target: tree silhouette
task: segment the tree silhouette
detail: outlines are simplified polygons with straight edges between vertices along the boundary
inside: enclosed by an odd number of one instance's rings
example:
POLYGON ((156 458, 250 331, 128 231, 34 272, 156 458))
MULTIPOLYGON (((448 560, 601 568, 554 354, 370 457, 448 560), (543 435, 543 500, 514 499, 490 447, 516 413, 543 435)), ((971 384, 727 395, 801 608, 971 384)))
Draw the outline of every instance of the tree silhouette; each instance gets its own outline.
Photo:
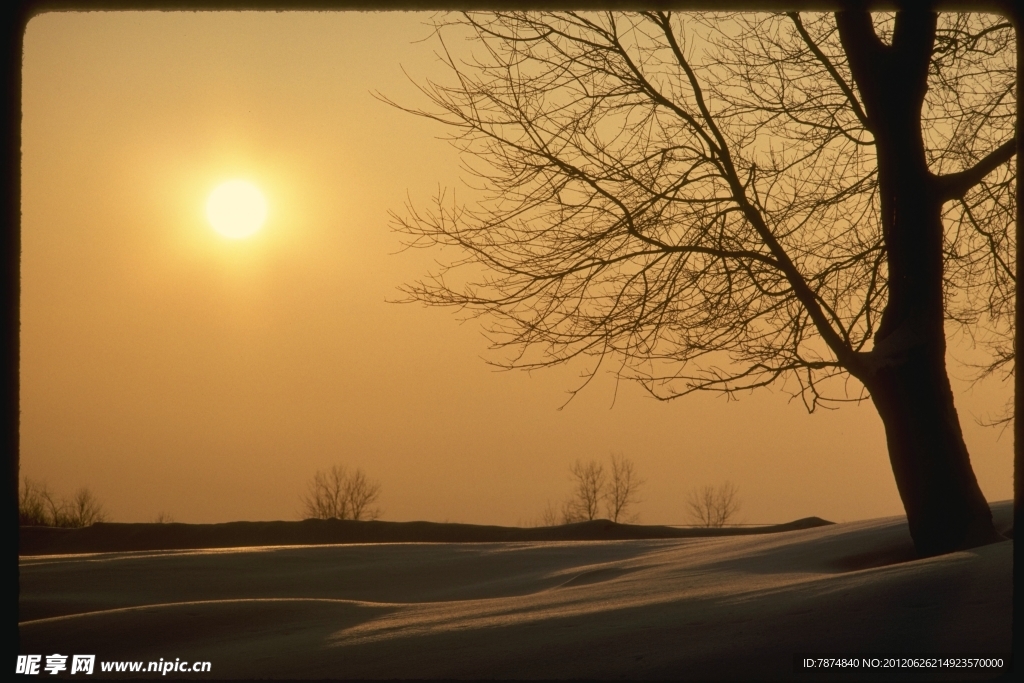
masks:
POLYGON ((959 15, 910 10, 884 14, 686 15, 667 13, 494 13, 447 15, 435 27, 452 83, 424 83, 431 108, 405 110, 446 123, 485 196, 468 207, 441 193, 431 209, 412 207, 394 218, 413 246, 455 246, 462 256, 406 290, 411 299, 488 315, 495 345, 512 350, 506 365, 531 369, 584 358, 591 377, 608 357, 660 399, 670 399, 696 391, 734 392, 774 385, 801 397, 808 409, 870 397, 883 421, 893 471, 919 554, 934 554, 1000 540, 971 467, 945 365, 946 326, 968 332, 1006 361, 1012 319, 1014 180, 1014 50, 1011 24, 991 15, 959 15), (452 37, 469 38, 466 58, 449 52, 452 37))
POLYGON ((309 490, 302 498, 305 519, 373 520, 379 518, 381 511, 371 506, 380 495, 380 483, 370 481, 359 467, 350 473, 343 465, 335 465, 326 471, 317 470, 309 485, 309 490))
MULTIPOLYGON (((600 504, 603 500, 608 518, 615 522, 636 521, 636 515, 628 516, 628 510, 640 502, 638 495, 639 488, 645 483, 637 474, 633 462, 621 454, 612 453, 610 457, 611 468, 606 471, 603 465, 593 459, 586 463, 578 459, 570 467, 570 474, 574 484, 570 497, 562 505, 561 523, 569 523, 592 520, 598 517, 600 504)), ((542 524, 549 526, 554 525, 558 519, 555 509, 549 502, 542 515, 542 524)))
POLYGON ((107 516, 98 500, 88 488, 82 487, 70 498, 53 494, 45 483, 24 478, 19 487, 19 524, 25 526, 51 526, 67 528, 82 528, 101 522, 107 521, 107 516))
POLYGON ((622 454, 613 453, 610 457, 611 463, 610 474, 606 490, 604 495, 608 517, 614 522, 636 522, 637 515, 628 515, 629 509, 641 502, 638 496, 640 486, 645 483, 637 474, 633 462, 622 454))
POLYGON ((716 490, 713 486, 707 485, 693 489, 688 496, 687 505, 691 519, 699 526, 713 528, 723 527, 740 510, 740 504, 735 486, 727 481, 716 490))
POLYGON ((568 523, 593 520, 597 517, 601 500, 605 497, 606 476, 603 466, 595 460, 584 463, 580 460, 576 460, 570 467, 570 471, 574 484, 574 488, 570 497, 563 506, 563 522, 568 523))

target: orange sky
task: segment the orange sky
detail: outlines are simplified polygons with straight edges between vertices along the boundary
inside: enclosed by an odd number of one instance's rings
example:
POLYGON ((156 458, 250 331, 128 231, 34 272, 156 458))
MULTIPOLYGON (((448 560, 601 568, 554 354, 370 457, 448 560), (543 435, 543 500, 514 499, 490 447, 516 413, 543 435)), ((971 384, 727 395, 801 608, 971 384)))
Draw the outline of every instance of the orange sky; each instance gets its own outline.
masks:
MULTIPOLYGON (((373 90, 413 106, 425 104, 401 70, 418 79, 441 73, 428 40, 427 14, 405 13, 152 13, 52 13, 29 23, 24 50, 21 357, 21 473, 66 494, 85 484, 103 501, 112 521, 152 521, 161 511, 184 523, 298 518, 301 494, 315 470, 339 463, 360 467, 382 484, 383 519, 515 524, 537 520, 548 501, 559 505, 569 492, 569 463, 622 451, 647 481, 638 511, 646 523, 686 523, 685 494, 694 486, 731 480, 741 492, 741 522, 778 522, 813 515, 839 521, 902 513, 879 420, 870 403, 810 414, 784 393, 763 391, 732 402, 707 394, 659 404, 634 385, 621 385, 613 408, 614 379, 603 376, 559 412, 582 367, 534 373, 495 372, 480 359, 491 356, 477 322, 459 323, 454 311, 393 304, 398 286, 428 272, 436 253, 397 253, 400 239, 389 228, 388 210, 401 211, 407 196, 423 206, 441 185, 463 195, 458 157, 438 126, 391 108, 370 96, 373 90), (269 205, 269 221, 255 237, 233 242, 217 235, 204 220, 205 198, 220 180, 245 178, 263 188, 269 205)), ((1011 387, 994 381, 974 388, 955 378, 958 408, 980 485, 990 501, 1011 498, 1012 434, 975 424, 1001 410, 1011 387)), ((953 376, 966 379, 970 372, 952 363, 953 376)))

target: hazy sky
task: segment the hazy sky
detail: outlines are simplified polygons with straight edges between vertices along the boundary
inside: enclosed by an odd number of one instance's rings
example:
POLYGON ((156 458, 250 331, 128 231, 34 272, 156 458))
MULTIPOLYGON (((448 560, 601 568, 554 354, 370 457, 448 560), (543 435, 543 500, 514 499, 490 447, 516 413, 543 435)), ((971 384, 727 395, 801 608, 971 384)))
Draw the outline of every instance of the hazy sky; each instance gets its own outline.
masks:
MULTIPOLYGON (((423 206, 441 186, 462 194, 458 156, 438 125, 407 115, 371 97, 375 90, 410 106, 426 104, 408 80, 440 75, 423 13, 99 13, 46 13, 28 23, 24 50, 21 356, 21 473, 66 494, 85 484, 101 499, 113 521, 152 521, 161 511, 184 523, 299 518, 300 496, 315 470, 337 463, 358 467, 382 484, 383 519, 513 524, 537 520, 548 501, 557 505, 569 494, 569 463, 619 452, 632 459, 646 482, 638 510, 646 523, 686 523, 685 494, 694 486, 731 480, 740 490, 742 522, 779 522, 812 515, 839 521, 902 513, 879 419, 870 403, 811 414, 782 392, 761 391, 732 402, 707 394, 658 403, 637 386, 621 384, 613 407, 614 379, 602 376, 561 411, 582 366, 537 373, 496 372, 481 359, 492 357, 478 322, 460 323, 454 311, 386 302, 400 297, 397 287, 427 273, 436 254, 400 250, 387 213, 401 210, 407 198, 423 206), (204 214, 207 196, 220 182, 243 178, 263 189, 270 215, 261 232, 246 240, 228 240, 212 230, 204 214)), ((1000 411, 1011 387, 993 381, 975 388, 954 379, 961 420, 982 489, 990 501, 1011 498, 1012 435, 975 423, 1000 411)), ((967 378, 970 372, 952 363, 953 376, 967 378)))

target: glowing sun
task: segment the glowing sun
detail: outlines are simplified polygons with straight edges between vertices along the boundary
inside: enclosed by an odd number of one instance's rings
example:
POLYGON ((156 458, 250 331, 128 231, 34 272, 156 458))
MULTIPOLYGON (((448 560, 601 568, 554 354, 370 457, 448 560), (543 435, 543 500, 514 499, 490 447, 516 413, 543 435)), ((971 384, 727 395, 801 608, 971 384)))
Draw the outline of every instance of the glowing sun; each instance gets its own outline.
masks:
POLYGON ((214 189, 209 196, 206 207, 207 218, 212 226, 219 234, 232 239, 243 239, 256 233, 267 219, 267 203, 261 191, 251 183, 241 180, 232 180, 223 183, 214 189))

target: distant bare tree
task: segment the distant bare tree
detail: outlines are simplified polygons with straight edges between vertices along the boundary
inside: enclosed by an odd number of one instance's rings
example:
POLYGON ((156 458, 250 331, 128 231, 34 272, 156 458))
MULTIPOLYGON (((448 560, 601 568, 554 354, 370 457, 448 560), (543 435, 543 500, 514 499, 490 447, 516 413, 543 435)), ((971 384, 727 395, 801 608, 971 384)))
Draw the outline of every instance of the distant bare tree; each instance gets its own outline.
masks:
POLYGON ((345 498, 351 520, 378 519, 382 512, 377 508, 371 507, 380 495, 380 483, 369 481, 361 469, 356 469, 348 478, 344 490, 345 498))
POLYGON ((306 518, 321 519, 346 519, 348 512, 344 502, 343 490, 345 478, 345 468, 336 465, 326 472, 318 470, 310 483, 307 495, 303 497, 306 518))
POLYGON ((66 498, 59 497, 44 487, 41 491, 47 511, 46 513, 51 526, 65 528, 69 528, 73 527, 68 501, 66 498))
POLYGON ((172 515, 161 510, 154 519, 154 523, 161 524, 167 524, 174 523, 175 521, 172 515))
POLYGON ((727 481, 716 490, 713 486, 709 485, 693 489, 690 493, 688 499, 688 506, 691 519, 699 526, 717 528, 723 527, 735 514, 740 508, 736 487, 732 483, 727 481))
POLYGON ((381 513, 379 509, 370 507, 380 495, 380 484, 367 479, 362 470, 357 468, 351 475, 343 465, 335 465, 325 472, 318 470, 310 483, 308 492, 302 499, 305 507, 304 514, 306 518, 323 519, 377 519, 381 513))
POLYGON ((541 519, 541 526, 554 526, 558 524, 558 513, 556 509, 549 500, 542 514, 541 519))
POLYGON ((628 509, 639 502, 638 489, 645 482, 637 476, 633 462, 621 454, 611 454, 611 477, 605 495, 605 499, 609 518, 614 522, 627 521, 636 521, 638 515, 626 516, 628 509))
MULTIPOLYGON (((574 488, 569 498, 563 503, 561 511, 561 523, 565 524, 593 520, 598 516, 600 504, 603 500, 608 518, 616 522, 637 520, 636 514, 627 517, 628 509, 639 503, 638 489, 645 482, 637 476, 634 464, 622 454, 611 454, 611 469, 605 470, 602 464, 595 460, 584 463, 578 459, 570 468, 571 477, 574 482, 574 488)), ((543 523, 549 526, 557 524, 559 514, 550 501, 542 514, 543 523)))
POLYGON ((606 479, 603 466, 594 459, 585 464, 581 460, 577 460, 570 468, 571 476, 574 481, 574 490, 570 498, 563 507, 563 517, 564 523, 592 520, 596 518, 599 510, 599 503, 604 496, 606 479))
POLYGON ((98 501, 89 489, 83 487, 70 499, 52 493, 44 482, 37 482, 24 477, 19 493, 19 524, 26 526, 51 526, 67 528, 81 528, 100 522, 106 521, 107 517, 98 501))
POLYGON ((45 485, 24 477, 19 492, 19 525, 24 526, 48 526, 47 519, 47 508, 46 501, 49 496, 45 489, 45 485))
POLYGON ((75 495, 65 506, 68 525, 76 528, 90 526, 96 523, 106 521, 106 515, 100 503, 87 487, 78 489, 75 495))

